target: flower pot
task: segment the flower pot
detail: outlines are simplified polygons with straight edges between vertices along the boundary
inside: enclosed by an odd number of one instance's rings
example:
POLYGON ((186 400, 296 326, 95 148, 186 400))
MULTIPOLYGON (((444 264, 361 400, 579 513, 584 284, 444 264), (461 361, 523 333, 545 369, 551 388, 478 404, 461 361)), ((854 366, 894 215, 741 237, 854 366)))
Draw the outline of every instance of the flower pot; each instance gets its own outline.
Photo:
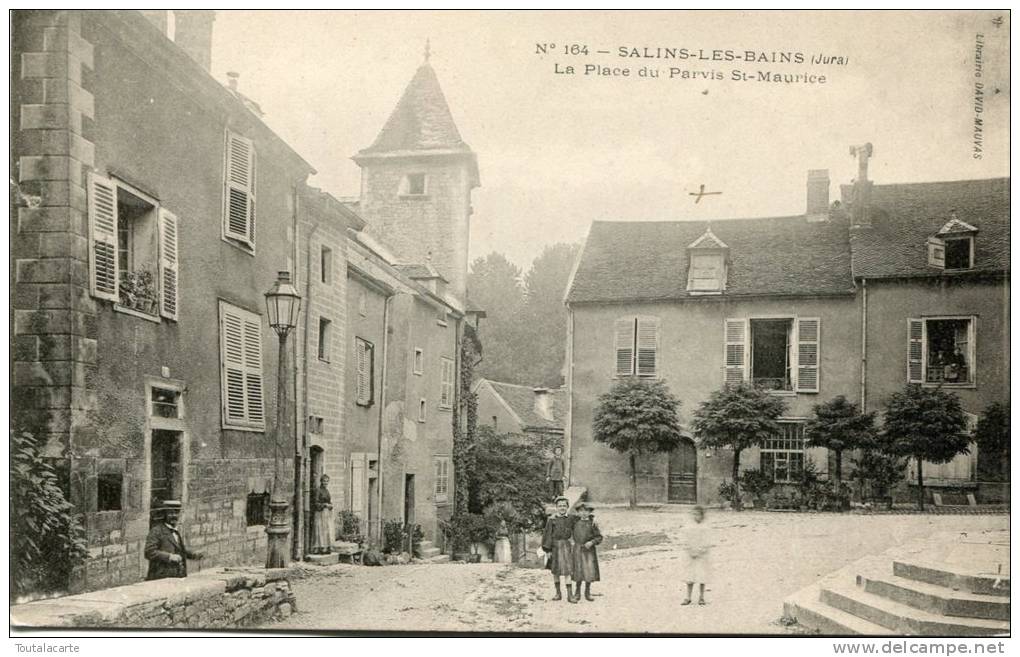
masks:
POLYGON ((486 543, 477 542, 471 544, 471 553, 479 557, 480 560, 484 561, 488 561, 491 559, 491 555, 489 547, 486 543))

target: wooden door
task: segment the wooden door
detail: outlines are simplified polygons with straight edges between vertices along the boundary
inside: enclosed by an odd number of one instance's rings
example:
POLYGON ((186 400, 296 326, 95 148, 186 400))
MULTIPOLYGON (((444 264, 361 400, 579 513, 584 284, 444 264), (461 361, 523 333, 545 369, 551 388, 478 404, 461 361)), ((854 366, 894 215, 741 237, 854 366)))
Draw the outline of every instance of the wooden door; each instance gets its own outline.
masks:
POLYGON ((668 487, 668 501, 672 503, 695 503, 697 499, 696 490, 697 468, 697 453, 694 443, 689 440, 684 440, 679 448, 670 453, 668 487))

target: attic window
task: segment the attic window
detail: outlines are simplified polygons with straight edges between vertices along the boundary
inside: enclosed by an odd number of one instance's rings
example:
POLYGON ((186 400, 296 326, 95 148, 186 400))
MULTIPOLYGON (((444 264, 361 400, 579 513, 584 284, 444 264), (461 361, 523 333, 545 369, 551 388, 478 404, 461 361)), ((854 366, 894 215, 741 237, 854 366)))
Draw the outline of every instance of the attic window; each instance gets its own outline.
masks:
POLYGON ((962 236, 945 240, 945 269, 953 270, 968 269, 972 268, 973 236, 962 236))
POLYGON ((423 196, 427 194, 427 182, 425 173, 412 173, 404 176, 401 181, 400 195, 404 196, 423 196))
POLYGON ((725 260, 723 252, 716 253, 695 253, 691 254, 691 260, 688 284, 688 290, 695 294, 720 293, 725 289, 725 260))
POLYGON ((928 238, 928 262, 929 266, 947 270, 965 270, 973 268, 974 252, 974 238, 977 228, 953 216, 938 232, 935 236, 928 238))

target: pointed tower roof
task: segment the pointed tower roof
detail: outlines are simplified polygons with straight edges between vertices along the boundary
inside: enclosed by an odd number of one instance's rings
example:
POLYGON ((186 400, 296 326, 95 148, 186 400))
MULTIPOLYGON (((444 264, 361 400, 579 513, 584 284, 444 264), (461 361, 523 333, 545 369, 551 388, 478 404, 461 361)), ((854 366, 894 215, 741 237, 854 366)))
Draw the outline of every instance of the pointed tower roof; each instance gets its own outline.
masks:
POLYGON ((434 70, 426 60, 419 68, 407 87, 391 115, 372 145, 360 151, 358 155, 391 154, 430 151, 471 153, 471 149, 461 138, 434 70))

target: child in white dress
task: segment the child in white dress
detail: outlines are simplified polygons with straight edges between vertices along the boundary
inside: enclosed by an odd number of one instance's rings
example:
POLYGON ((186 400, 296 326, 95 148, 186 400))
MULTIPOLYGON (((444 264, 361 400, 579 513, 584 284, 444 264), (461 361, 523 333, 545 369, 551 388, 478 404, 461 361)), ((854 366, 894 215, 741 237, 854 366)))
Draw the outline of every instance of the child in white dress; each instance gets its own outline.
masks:
POLYGON ((682 536, 684 540, 684 551, 685 557, 684 570, 687 588, 686 599, 680 604, 685 605, 691 604, 693 591, 695 583, 699 583, 699 595, 698 604, 703 605, 707 604, 704 597, 707 580, 711 577, 711 545, 708 538, 706 525, 704 524, 705 514, 705 508, 696 505, 692 511, 693 523, 684 529, 682 536))

